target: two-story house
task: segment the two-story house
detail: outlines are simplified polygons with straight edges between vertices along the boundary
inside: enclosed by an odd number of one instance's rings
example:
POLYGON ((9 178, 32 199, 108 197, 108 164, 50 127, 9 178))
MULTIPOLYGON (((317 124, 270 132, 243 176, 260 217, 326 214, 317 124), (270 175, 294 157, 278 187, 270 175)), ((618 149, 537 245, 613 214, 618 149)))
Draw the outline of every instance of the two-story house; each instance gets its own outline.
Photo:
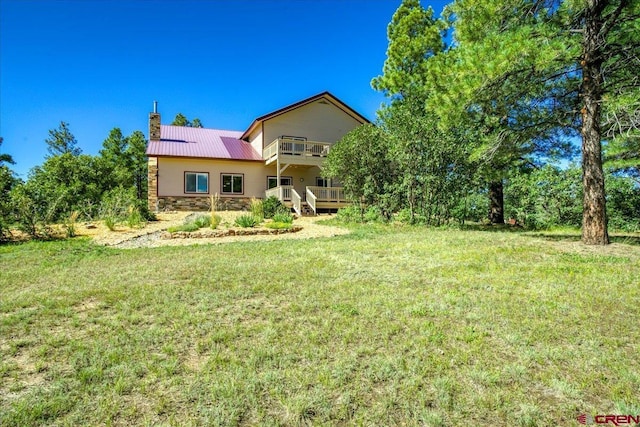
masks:
POLYGON ((248 208, 251 198, 263 198, 274 195, 301 214, 305 210, 314 214, 323 209, 335 209, 347 203, 339 183, 322 178, 321 169, 333 144, 354 128, 368 122, 366 118, 329 93, 324 92, 255 119, 245 131, 234 131, 161 125, 159 112, 155 111, 149 115, 148 174, 148 201, 150 210, 208 210, 211 195, 217 194, 223 208, 237 210, 248 208))

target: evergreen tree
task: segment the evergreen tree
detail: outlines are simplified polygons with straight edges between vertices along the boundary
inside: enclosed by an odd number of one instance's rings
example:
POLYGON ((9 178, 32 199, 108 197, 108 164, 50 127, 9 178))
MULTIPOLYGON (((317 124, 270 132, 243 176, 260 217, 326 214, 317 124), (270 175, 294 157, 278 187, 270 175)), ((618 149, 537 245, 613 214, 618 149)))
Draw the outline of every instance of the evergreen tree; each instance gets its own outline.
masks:
POLYGON ((186 116, 185 117, 182 113, 178 113, 175 117, 171 125, 176 126, 202 128, 203 126, 200 120, 201 119, 196 118, 192 121, 188 120, 186 116))
POLYGON ((148 167, 146 152, 146 139, 144 135, 141 131, 136 131, 128 137, 128 144, 126 152, 130 162, 130 172, 132 175, 132 181, 136 191, 137 198, 142 201, 146 201, 147 197, 148 167))
MULTIPOLYGON (((0 153, 0 166, 4 166, 5 163, 10 164, 15 164, 15 162, 12 156, 6 153, 0 153)), ((0 137, 0 148, 1 146, 4 141, 3 137, 0 137)))
POLYGON ((80 155, 82 151, 77 145, 77 141, 68 128, 69 124, 62 121, 57 129, 53 130, 49 130, 49 137, 44 142, 48 145, 47 149, 50 156, 56 156, 68 153, 75 156, 80 155))
POLYGON ((601 140, 607 132, 617 133, 615 127, 602 128, 609 125, 602 117, 602 109, 619 111, 621 104, 639 111, 637 69, 639 65, 640 34, 638 30, 639 0, 602 0, 568 1, 549 3, 525 0, 503 0, 492 2, 476 0, 457 0, 448 8, 456 42, 447 53, 431 61, 428 72, 437 85, 436 95, 427 102, 450 127, 471 116, 484 125, 484 157, 532 144, 532 148, 545 147, 551 152, 561 150, 557 140, 571 133, 580 133, 582 140, 583 195, 583 242, 589 244, 608 244, 601 140))

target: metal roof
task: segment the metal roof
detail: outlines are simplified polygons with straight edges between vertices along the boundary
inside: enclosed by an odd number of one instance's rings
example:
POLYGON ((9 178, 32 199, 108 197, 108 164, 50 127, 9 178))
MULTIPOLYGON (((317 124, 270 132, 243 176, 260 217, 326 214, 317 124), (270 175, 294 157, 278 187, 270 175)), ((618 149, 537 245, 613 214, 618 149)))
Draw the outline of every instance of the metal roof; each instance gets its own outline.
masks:
POLYGON ((161 139, 158 141, 150 140, 146 152, 147 156, 161 156, 226 159, 239 160, 262 161, 262 156, 254 150, 250 144, 239 139, 243 132, 234 131, 176 126, 160 125, 160 131, 161 139))

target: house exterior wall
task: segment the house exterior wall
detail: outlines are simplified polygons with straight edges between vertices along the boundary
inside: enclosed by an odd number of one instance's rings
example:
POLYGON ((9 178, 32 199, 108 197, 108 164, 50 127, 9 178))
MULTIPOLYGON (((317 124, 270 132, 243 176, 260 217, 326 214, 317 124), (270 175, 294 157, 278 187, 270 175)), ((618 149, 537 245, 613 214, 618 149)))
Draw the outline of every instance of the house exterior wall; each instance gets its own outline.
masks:
POLYGON ((210 196, 217 194, 220 200, 220 209, 239 210, 249 207, 251 197, 263 198, 266 186, 265 166, 260 162, 239 161, 210 159, 200 159, 159 157, 157 161, 157 198, 155 203, 149 198, 150 209, 156 210, 156 204, 158 210, 209 210, 210 196), (208 173, 208 193, 185 193, 185 172, 208 173), (222 194, 221 179, 221 174, 243 174, 243 194, 222 194))
POLYGON ((264 130, 264 146, 268 145, 281 135, 305 137, 310 141, 327 142, 336 142, 347 133, 362 124, 347 113, 331 103, 324 103, 320 100, 287 112, 265 121, 263 126, 264 130))
POLYGON ((252 146, 256 152, 260 154, 262 157, 263 149, 263 141, 262 126, 259 126, 258 128, 249 135, 249 141, 252 146))

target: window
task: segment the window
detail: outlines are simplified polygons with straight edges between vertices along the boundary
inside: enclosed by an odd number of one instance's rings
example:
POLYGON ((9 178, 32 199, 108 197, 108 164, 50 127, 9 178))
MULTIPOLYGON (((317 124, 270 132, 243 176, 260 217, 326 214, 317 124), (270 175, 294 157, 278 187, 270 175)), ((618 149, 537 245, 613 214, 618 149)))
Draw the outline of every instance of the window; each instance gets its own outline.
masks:
POLYGON ((321 177, 316 177, 316 186, 321 187, 329 187, 329 180, 321 177))
POLYGON ((244 174, 221 174, 222 192, 224 194, 243 194, 243 182, 244 174))
POLYGON ((209 193, 208 182, 209 174, 207 173, 185 172, 185 193, 209 193))
MULTIPOLYGON (((275 176, 268 176, 267 181, 267 189, 275 188, 277 185, 277 177, 275 176)), ((280 181, 280 185, 282 186, 286 185, 290 186, 293 185, 293 181, 292 177, 288 176, 284 177, 281 176, 280 181)))

